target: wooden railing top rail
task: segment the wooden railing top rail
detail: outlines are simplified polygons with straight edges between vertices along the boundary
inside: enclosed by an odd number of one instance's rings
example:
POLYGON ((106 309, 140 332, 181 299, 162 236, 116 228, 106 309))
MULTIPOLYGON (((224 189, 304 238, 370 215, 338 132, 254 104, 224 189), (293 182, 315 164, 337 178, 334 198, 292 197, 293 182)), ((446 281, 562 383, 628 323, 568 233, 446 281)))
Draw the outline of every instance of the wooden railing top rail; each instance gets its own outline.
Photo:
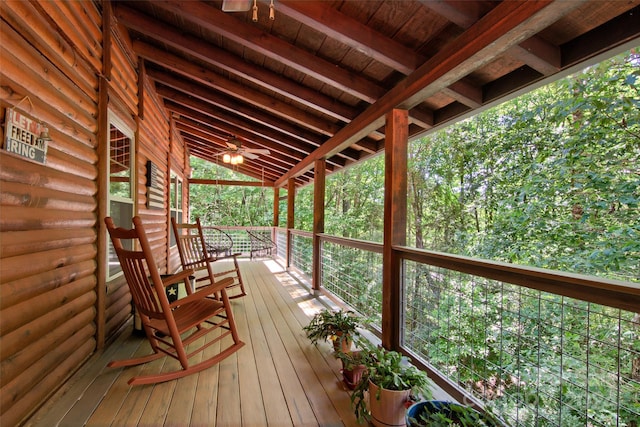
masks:
MULTIPOLYGON (((402 246, 392 247, 404 259, 457 271, 468 274, 513 284, 525 287, 633 312, 640 312, 640 284, 605 278, 506 263, 463 256, 436 252, 402 246)), ((341 237, 320 233, 319 238, 324 241, 371 252, 382 253, 383 247, 381 243, 341 237)), ((313 233, 300 230, 289 230, 292 234, 308 237, 313 237, 313 233)), ((245 229, 248 227, 218 227, 222 229, 245 229)), ((278 231, 286 232, 287 228, 277 227, 278 231)), ((267 229, 273 227, 253 227, 267 229)))
POLYGON ((311 238, 313 238, 313 233, 308 231, 298 230, 292 229, 290 231, 292 235, 296 235, 311 238))
POLYGON ((253 231, 254 230, 270 230, 274 227, 268 226, 230 226, 212 225, 210 226, 202 226, 203 229, 209 229, 216 228, 222 230, 235 230, 244 231, 248 229, 253 231))
POLYGON ((337 244, 372 252, 379 253, 383 253, 383 247, 381 243, 378 243, 362 240, 335 236, 322 233, 323 234, 319 234, 321 240, 337 244))
POLYGON ((634 312, 640 312, 640 285, 629 282, 539 268, 511 264, 456 255, 434 252, 407 247, 396 246, 392 248, 399 252, 404 259, 457 271, 551 293, 634 312))

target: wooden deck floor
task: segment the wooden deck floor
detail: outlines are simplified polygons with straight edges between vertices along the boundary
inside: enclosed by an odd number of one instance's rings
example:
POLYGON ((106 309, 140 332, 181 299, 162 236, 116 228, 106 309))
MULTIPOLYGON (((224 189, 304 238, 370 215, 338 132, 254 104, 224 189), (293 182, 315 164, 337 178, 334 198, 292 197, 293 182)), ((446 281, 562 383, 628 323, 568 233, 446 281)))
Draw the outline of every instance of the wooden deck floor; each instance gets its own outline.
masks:
POLYGON ((28 426, 276 426, 357 426, 351 407, 348 393, 340 380, 339 361, 332 357, 329 344, 325 343, 316 347, 310 344, 301 328, 322 305, 275 261, 243 261, 240 266, 249 295, 232 301, 234 313, 244 347, 218 365, 195 375, 177 380, 149 386, 128 386, 127 381, 138 369, 159 370, 173 361, 166 358, 143 367, 113 369, 105 366, 110 360, 148 351, 146 340, 132 334, 130 327, 108 348, 96 355, 27 422, 28 426))

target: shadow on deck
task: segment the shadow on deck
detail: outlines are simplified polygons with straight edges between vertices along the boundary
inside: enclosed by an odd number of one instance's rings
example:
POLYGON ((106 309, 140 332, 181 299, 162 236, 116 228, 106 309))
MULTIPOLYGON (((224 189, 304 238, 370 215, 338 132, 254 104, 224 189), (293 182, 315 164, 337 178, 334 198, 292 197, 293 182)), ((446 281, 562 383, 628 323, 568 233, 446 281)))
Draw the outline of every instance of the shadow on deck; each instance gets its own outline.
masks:
POLYGON ((140 369, 159 371, 177 362, 167 358, 139 367, 113 369, 105 367, 110 360, 127 357, 135 353, 144 354, 150 351, 147 340, 132 333, 130 323, 111 345, 96 354, 27 422, 27 426, 157 426, 164 425, 187 426, 288 426, 297 425, 358 426, 350 406, 349 395, 341 381, 340 362, 332 356, 329 343, 312 346, 302 330, 313 314, 325 306, 274 260, 241 261, 241 268, 248 296, 231 301, 240 336, 246 345, 236 353, 215 366, 198 374, 161 384, 130 387, 126 382, 140 369))

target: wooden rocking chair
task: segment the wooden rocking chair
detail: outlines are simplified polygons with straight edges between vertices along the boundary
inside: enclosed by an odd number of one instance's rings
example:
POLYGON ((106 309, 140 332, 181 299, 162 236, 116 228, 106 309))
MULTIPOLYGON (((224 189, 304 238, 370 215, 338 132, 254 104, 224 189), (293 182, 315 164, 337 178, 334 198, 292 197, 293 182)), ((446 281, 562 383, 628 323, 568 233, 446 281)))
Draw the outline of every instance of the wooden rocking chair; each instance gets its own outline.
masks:
POLYGON ((130 359, 113 361, 107 365, 111 367, 121 367, 137 365, 155 360, 168 355, 178 360, 182 366, 180 370, 134 377, 129 380, 129 385, 149 384, 172 380, 196 373, 215 365, 241 348, 244 344, 238 337, 236 326, 226 290, 232 279, 227 279, 215 282, 197 291, 192 291, 189 279, 194 270, 187 270, 162 278, 158 270, 140 218, 136 216, 133 220, 134 228, 130 230, 116 227, 110 217, 105 217, 105 222, 130 290, 144 330, 154 352, 149 355, 130 359), (166 287, 184 281, 187 295, 169 304, 166 287), (211 357, 204 350, 219 342, 222 350, 211 357), (194 364, 189 364, 189 359, 201 353, 204 360, 194 364), (218 295, 219 299, 208 298, 212 295, 218 295), (208 339, 199 339, 209 334, 208 339))
POLYGON ((254 256, 272 256, 274 251, 276 250, 276 246, 275 242, 265 235, 261 233, 254 231, 246 230, 250 240, 250 259, 253 259, 254 256))
POLYGON ((212 281, 229 278, 234 279, 227 287, 227 292, 230 299, 238 298, 246 295, 246 293, 237 258, 241 254, 228 252, 230 253, 220 256, 214 256, 209 249, 212 246, 208 244, 198 217, 195 224, 186 223, 178 224, 174 218, 172 218, 172 225, 178 248, 180 258, 183 269, 191 269, 195 271, 196 283, 196 290, 203 286, 209 285, 212 281), (217 261, 231 259, 233 262, 233 268, 222 271, 214 272, 212 263, 217 261))

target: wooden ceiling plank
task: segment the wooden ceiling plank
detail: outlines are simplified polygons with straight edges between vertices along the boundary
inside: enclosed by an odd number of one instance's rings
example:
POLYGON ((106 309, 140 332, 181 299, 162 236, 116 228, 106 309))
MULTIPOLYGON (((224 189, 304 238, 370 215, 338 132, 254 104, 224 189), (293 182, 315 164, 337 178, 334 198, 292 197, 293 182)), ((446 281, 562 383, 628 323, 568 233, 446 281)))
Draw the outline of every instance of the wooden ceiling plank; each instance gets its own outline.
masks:
POLYGON ((367 56, 396 70, 406 75, 414 71, 425 59, 412 50, 333 8, 325 2, 319 1, 299 1, 279 0, 277 7, 279 13, 283 13, 302 23, 311 27, 342 43, 363 53, 367 56))
POLYGON ((411 109, 428 97, 459 80, 506 50, 554 22, 580 4, 580 2, 546 1, 530 1, 526 2, 502 2, 465 32, 442 49, 419 68, 380 99, 323 145, 275 182, 277 186, 285 185, 287 180, 312 168, 315 160, 331 155, 358 140, 384 122, 384 115, 393 108, 411 109))
POLYGON ((324 83, 369 103, 373 103, 386 92, 385 88, 381 87, 360 75, 333 64, 291 44, 282 39, 264 32, 258 28, 245 23, 222 11, 203 2, 197 1, 186 2, 177 0, 168 0, 155 3, 155 6, 163 10, 172 12, 181 17, 186 21, 191 22, 236 42, 267 57, 278 61, 304 73, 324 83))
POLYGON ((562 46, 562 62, 564 67, 570 66, 577 63, 585 60, 615 46, 619 46, 637 39, 640 37, 640 25, 638 25, 638 16, 640 16, 640 5, 619 16, 596 29, 594 29, 562 46))
POLYGON ((198 38, 186 34, 179 29, 150 17, 129 7, 115 3, 115 15, 119 23, 134 31, 139 32, 158 41, 195 57, 211 65, 221 68, 230 73, 266 89, 270 90, 321 113, 345 122, 349 122, 358 114, 357 110, 340 102, 333 98, 324 95, 312 89, 294 82, 278 74, 250 64, 224 50, 209 44, 198 38))
POLYGON ((477 6, 474 2, 457 2, 455 3, 442 0, 419 0, 423 5, 439 14, 459 27, 466 29, 471 26, 481 18, 481 13, 477 6))

